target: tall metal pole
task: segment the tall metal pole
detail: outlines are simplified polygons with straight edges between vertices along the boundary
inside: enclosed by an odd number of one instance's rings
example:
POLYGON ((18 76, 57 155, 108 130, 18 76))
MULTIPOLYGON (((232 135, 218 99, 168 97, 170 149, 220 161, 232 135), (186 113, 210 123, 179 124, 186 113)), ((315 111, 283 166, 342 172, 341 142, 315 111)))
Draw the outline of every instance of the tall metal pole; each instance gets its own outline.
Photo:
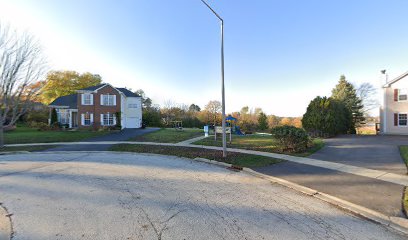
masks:
POLYGON ((225 117, 226 119, 225 112, 225 96, 224 75, 224 22, 222 18, 203 0, 201 0, 215 15, 220 21, 221 23, 221 77, 222 83, 221 81, 222 101, 222 133, 223 153, 223 157, 227 157, 226 140, 226 126, 225 117))

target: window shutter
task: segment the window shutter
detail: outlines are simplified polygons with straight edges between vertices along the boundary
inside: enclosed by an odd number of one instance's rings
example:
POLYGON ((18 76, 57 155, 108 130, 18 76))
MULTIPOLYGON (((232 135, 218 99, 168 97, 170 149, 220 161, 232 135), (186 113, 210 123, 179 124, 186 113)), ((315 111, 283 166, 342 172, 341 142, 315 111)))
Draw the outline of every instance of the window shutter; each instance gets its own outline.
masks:
POLYGON ((398 101, 398 89, 394 89, 394 101, 398 101))
POLYGON ((116 106, 116 95, 113 95, 113 105, 116 106))
POLYGON ((90 94, 90 105, 93 105, 93 101, 94 103, 93 98, 93 94, 90 94))
POLYGON ((84 126, 85 125, 84 120, 84 114, 81 114, 81 125, 84 126))
POLYGON ((398 113, 394 113, 394 126, 398 126, 398 113))
POLYGON ((104 114, 100 114, 100 122, 101 126, 104 126, 104 114))
POLYGON ((90 124, 92 125, 94 121, 93 120, 93 113, 91 113, 90 116, 90 124))
POLYGON ((116 125, 117 123, 116 118, 116 114, 113 114, 113 125, 116 125))
POLYGON ((103 98, 104 95, 102 93, 100 96, 100 105, 104 105, 103 98))
POLYGON ((84 94, 81 94, 81 105, 84 105, 84 94))

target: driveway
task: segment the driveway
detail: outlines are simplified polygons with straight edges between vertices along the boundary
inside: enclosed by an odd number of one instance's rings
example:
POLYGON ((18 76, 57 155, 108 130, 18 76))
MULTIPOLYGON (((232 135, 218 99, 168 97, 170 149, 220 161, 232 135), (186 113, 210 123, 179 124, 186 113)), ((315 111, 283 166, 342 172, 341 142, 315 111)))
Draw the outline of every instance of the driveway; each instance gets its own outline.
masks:
MULTIPOLYGON (((144 129, 123 129, 122 131, 109 134, 88 139, 81 141, 84 142, 92 142, 113 141, 126 141, 132 138, 146 134, 152 132, 159 130, 161 128, 146 128, 144 129)), ((72 145, 60 146, 53 148, 45 150, 46 151, 105 151, 109 149, 113 144, 99 145, 92 145, 86 144, 88 145, 72 145)))
POLYGON ((400 174, 407 174, 407 169, 399 152, 398 146, 403 145, 408 145, 408 136, 372 136, 350 135, 347 135, 325 140, 326 146, 316 153, 310 156, 310 158, 341 163, 390 172, 400 174))
POLYGON ((315 198, 240 172, 235 172, 216 166, 175 157, 139 154, 111 153, 73 153, 41 153, 0 156, 0 200, 12 216, 15 240, 30 239, 174 239, 407 239, 404 235, 341 210, 315 198))

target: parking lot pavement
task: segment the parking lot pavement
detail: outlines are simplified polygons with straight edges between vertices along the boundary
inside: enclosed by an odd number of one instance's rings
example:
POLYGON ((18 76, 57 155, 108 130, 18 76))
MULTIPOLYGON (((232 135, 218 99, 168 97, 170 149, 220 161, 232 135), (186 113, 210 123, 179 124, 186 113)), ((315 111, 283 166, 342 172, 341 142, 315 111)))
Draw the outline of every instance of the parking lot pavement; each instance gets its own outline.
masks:
POLYGON ((163 239, 407 239, 404 235, 341 210, 315 198, 301 194, 276 184, 239 172, 233 172, 217 166, 174 157, 142 154, 108 153, 69 153, 65 154, 49 153, 36 153, 32 154, 6 155, 0 156, 0 200, 12 215, 13 228, 15 232, 14 239, 163 239))
POLYGON ((398 146, 403 145, 408 145, 408 136, 375 135, 366 136, 358 135, 346 135, 333 138, 325 139, 325 147, 309 157, 315 159, 341 163, 389 172, 399 174, 407 174, 407 169, 400 155, 398 146))

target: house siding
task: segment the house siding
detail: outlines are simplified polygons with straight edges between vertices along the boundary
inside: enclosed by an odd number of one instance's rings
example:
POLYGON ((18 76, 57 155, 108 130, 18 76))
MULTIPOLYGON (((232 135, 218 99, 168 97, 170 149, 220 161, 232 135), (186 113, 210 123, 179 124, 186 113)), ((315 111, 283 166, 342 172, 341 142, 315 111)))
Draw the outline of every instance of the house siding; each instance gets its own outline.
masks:
POLYGON ((394 115, 400 113, 408 113, 408 101, 395 101, 394 96, 394 91, 397 89, 408 89, 408 78, 406 77, 388 87, 384 87, 384 102, 380 112, 381 122, 381 133, 386 134, 408 135, 408 126, 395 126, 394 121, 394 115))
MULTIPOLYGON (((107 85, 100 89, 96 92, 92 92, 93 98, 93 105, 82 105, 81 97, 81 93, 78 93, 78 117, 81 118, 81 114, 87 113, 93 113, 93 119, 94 121, 92 126, 84 126, 80 125, 79 127, 84 128, 88 128, 92 127, 97 128, 101 127, 101 119, 100 114, 113 113, 121 112, 121 95, 116 89, 109 85, 107 85), (106 94, 112 95, 116 95, 116 106, 107 106, 101 105, 101 95, 108 95, 106 94)), ((120 123, 120 119, 117 119, 117 123, 120 123)), ((79 121, 80 124, 80 118, 79 121)))

